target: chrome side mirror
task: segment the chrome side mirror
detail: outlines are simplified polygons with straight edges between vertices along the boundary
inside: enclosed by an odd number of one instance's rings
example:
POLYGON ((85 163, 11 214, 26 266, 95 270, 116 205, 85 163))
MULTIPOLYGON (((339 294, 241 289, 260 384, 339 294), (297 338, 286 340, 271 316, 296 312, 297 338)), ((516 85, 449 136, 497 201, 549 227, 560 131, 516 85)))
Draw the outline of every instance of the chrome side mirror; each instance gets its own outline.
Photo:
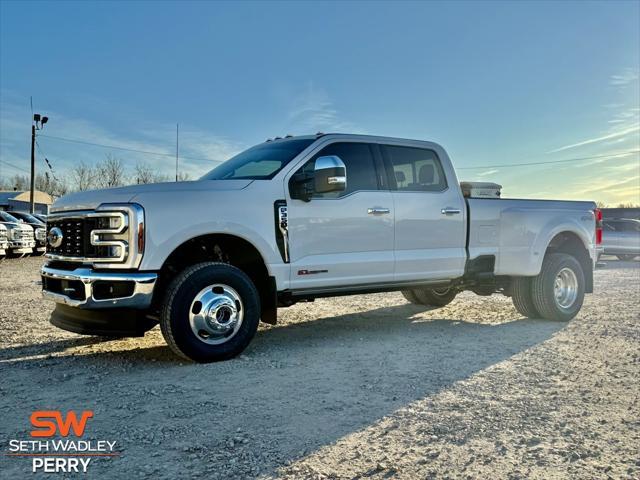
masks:
POLYGON ((338 156, 333 155, 331 156, 325 156, 317 158, 315 162, 314 173, 314 191, 317 193, 324 193, 338 191, 345 191, 347 182, 346 168, 343 162, 338 156))

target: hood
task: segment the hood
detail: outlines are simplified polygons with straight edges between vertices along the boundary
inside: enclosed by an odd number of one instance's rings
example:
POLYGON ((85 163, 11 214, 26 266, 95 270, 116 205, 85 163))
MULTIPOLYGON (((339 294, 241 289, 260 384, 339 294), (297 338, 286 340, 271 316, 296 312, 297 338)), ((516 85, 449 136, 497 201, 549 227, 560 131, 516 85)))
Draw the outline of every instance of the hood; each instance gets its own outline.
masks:
POLYGON ((33 231, 33 227, 32 227, 28 224, 24 223, 8 222, 2 222, 0 225, 4 225, 7 229, 13 229, 17 228, 18 230, 22 230, 33 231))
POLYGON ((147 193, 167 193, 197 191, 221 191, 240 190, 251 184, 253 180, 196 180, 198 181, 171 182, 129 186, 116 188, 78 192, 63 196, 54 203, 51 213, 74 210, 92 210, 104 203, 126 203, 135 202, 135 198, 139 195, 147 193))

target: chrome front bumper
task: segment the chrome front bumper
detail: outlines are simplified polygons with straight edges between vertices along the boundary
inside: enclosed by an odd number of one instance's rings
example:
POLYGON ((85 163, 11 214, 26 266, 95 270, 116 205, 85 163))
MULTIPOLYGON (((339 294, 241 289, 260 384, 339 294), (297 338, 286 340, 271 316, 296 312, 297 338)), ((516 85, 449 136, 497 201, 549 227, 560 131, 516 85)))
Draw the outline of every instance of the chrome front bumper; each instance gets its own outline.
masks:
POLYGON ((43 296, 60 304, 87 309, 124 308, 145 309, 150 306, 157 277, 156 273, 96 272, 87 268, 79 268, 72 270, 66 270, 51 268, 47 266, 43 266, 40 273, 43 278, 43 296), (101 298, 96 298, 94 291, 96 282, 100 282, 103 289, 110 284, 125 283, 132 284, 132 290, 128 296, 101 298), (47 289, 47 284, 55 284, 58 291, 47 289))
POLYGON ((9 249, 14 253, 31 253, 36 246, 35 241, 33 240, 19 240, 15 241, 9 241, 9 249))

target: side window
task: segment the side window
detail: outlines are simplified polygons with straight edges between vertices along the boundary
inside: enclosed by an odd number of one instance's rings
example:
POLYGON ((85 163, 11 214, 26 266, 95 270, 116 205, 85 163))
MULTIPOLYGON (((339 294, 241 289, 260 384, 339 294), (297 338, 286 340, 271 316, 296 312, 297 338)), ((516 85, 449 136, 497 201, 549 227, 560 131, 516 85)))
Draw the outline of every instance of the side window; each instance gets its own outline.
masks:
POLYGON ((347 187, 345 191, 341 192, 333 192, 322 194, 314 194, 314 198, 334 198, 341 197, 360 190, 378 190, 379 188, 375 166, 370 146, 364 143, 345 142, 343 143, 333 143, 324 148, 301 168, 307 174, 312 175, 315 164, 315 160, 320 157, 334 155, 338 156, 345 164, 347 177, 347 187))
POLYGON ((397 146, 386 145, 382 147, 383 153, 387 161, 393 168, 392 178, 390 180, 393 186, 394 182, 398 191, 441 191, 447 189, 447 182, 442 167, 441 163, 434 151, 430 150, 411 147, 397 146))
POLYGON ((639 223, 632 221, 622 222, 622 231, 631 232, 635 232, 640 231, 640 223, 639 223))

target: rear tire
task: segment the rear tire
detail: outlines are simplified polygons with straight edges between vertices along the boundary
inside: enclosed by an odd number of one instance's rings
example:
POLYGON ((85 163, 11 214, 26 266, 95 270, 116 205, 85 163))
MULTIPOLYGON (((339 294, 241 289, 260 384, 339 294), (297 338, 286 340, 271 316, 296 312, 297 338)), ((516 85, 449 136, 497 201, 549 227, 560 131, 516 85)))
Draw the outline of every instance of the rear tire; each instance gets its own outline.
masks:
POLYGON ((261 313, 261 306, 258 293, 251 279, 240 269, 224 263, 204 262, 187 268, 175 278, 169 287, 164 299, 161 311, 160 323, 162 334, 172 351, 183 358, 203 363, 229 359, 241 353, 248 345, 256 333, 261 313))
POLYGON ((531 289, 533 304, 542 317, 548 320, 563 321, 568 321, 575 317, 580 310, 584 300, 585 288, 585 282, 583 270, 580 264, 573 256, 562 253, 554 253, 545 255, 540 274, 532 279, 531 289))
POLYGON ((402 291, 403 296, 413 304, 422 305, 432 307, 442 307, 447 305, 453 301, 458 292, 454 289, 450 287, 438 289, 426 288, 421 288, 402 291))
POLYGON ((526 318, 540 318, 540 314, 534 305, 531 291, 532 281, 532 277, 513 277, 511 283, 512 301, 517 311, 526 318))
POLYGON ((401 292, 405 299, 411 303, 415 305, 422 305, 421 303, 416 296, 413 290, 403 290, 401 292))

